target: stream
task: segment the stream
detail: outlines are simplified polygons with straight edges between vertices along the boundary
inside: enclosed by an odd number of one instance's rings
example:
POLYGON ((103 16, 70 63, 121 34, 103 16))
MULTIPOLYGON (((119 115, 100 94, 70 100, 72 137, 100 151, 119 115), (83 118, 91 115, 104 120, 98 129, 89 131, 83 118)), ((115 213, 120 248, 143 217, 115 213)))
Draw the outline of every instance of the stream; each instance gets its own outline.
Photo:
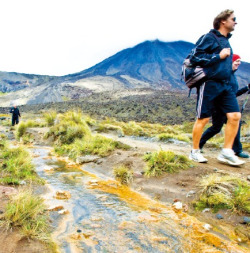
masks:
POLYGON ((33 155, 33 162, 40 177, 46 180, 47 191, 41 196, 45 199, 47 206, 63 206, 64 209, 68 210, 68 214, 59 214, 58 211, 50 211, 53 229, 53 238, 59 246, 61 252, 69 253, 88 252, 86 253, 99 252, 115 252, 119 253, 140 252, 160 253, 161 252, 245 252, 243 251, 234 251, 234 246, 226 245, 216 235, 209 233, 202 227, 202 223, 184 213, 176 212, 169 206, 159 203, 131 190, 127 187, 121 186, 116 182, 102 176, 94 174, 87 170, 88 166, 78 166, 59 159, 51 154, 52 148, 36 146, 30 149, 33 155), (67 191, 72 196, 68 199, 57 199, 54 197, 57 191, 67 191))

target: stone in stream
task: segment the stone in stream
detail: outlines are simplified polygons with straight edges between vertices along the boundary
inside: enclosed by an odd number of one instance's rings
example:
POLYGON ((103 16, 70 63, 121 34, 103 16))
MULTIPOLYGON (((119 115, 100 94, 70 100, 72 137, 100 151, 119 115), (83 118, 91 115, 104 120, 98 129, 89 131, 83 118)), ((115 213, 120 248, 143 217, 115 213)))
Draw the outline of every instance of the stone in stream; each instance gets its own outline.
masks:
POLYGON ((216 217, 218 219, 224 219, 224 218, 221 214, 217 214, 216 217))
POLYGON ((85 156, 77 157, 76 159, 76 163, 80 164, 92 162, 95 162, 99 159, 101 158, 99 156, 91 155, 87 155, 85 156))
POLYGON ((58 206, 52 206, 47 209, 49 211, 58 211, 64 209, 64 207, 60 205, 56 205, 58 206))
POLYGON ((61 209, 63 210, 58 211, 58 214, 62 214, 60 215, 64 214, 68 214, 70 212, 66 209, 61 209))
POLYGON ((67 199, 71 198, 71 194, 67 191, 57 191, 55 196, 54 197, 54 198, 59 199, 67 199))
POLYGON ((244 224, 250 224, 250 217, 244 216, 243 219, 244 220, 241 222, 239 223, 244 224))

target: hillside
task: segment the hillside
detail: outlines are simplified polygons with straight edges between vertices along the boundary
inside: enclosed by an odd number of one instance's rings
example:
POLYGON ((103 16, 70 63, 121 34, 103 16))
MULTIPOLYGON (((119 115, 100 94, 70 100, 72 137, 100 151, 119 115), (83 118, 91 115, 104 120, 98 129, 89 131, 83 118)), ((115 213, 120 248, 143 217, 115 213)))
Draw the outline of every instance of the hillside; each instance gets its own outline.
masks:
MULTIPOLYGON (((0 91, 9 93, 0 97, 0 106, 4 106, 8 107, 14 100, 18 105, 29 104, 36 104, 54 102, 61 102, 70 100, 74 100, 88 96, 94 92, 100 92, 139 88, 163 89, 170 91, 188 91, 185 85, 181 80, 181 68, 183 60, 194 46, 191 43, 182 41, 170 42, 164 42, 157 40, 153 41, 146 41, 139 44, 132 48, 125 49, 90 68, 77 73, 58 77, 54 76, 43 76, 27 74, 0 72, 0 91)), ((246 85, 250 79, 250 64, 243 62, 237 73, 240 86, 246 85)))

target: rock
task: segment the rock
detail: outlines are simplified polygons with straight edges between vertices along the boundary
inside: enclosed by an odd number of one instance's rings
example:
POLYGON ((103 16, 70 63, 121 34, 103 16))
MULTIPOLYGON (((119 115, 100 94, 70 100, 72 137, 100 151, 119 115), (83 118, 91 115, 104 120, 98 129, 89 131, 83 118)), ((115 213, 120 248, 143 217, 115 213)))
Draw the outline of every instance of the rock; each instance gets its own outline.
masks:
POLYGON ((80 233, 83 231, 81 229, 77 229, 77 232, 80 233))
POLYGON ((248 175, 247 178, 248 181, 250 181, 250 175, 248 175))
POLYGON ((174 208, 178 210, 182 209, 183 206, 181 202, 178 201, 174 203, 173 206, 174 208))
POLYGON ((99 224, 91 224, 90 227, 95 228, 100 228, 102 226, 99 224))
POLYGON ((59 205, 57 206, 53 206, 48 208, 47 210, 50 211, 56 211, 64 209, 63 208, 63 206, 59 205))
POLYGON ((1 209, 0 212, 0 214, 3 214, 4 213, 1 209))
POLYGON ((186 197, 190 197, 196 193, 196 192, 192 190, 190 191, 186 194, 186 197))
POLYGON ((244 216, 243 219, 244 220, 239 223, 243 224, 250 224, 250 217, 244 216))
POLYGON ((67 191, 57 191, 55 196, 54 197, 54 198, 59 199, 67 199, 71 198, 71 194, 67 191))
POLYGON ((205 224, 204 223, 203 228, 209 231, 212 227, 210 224, 205 224))
POLYGON ((214 168, 214 172, 218 172, 218 169, 216 168, 214 168))
POLYGON ((87 156, 77 157, 76 159, 76 163, 80 164, 92 162, 95 162, 99 159, 101 158, 99 156, 91 155, 85 155, 87 156))
POLYGON ((144 175, 139 172, 134 172, 133 175, 135 178, 142 178, 143 176, 144 175))
POLYGON ((186 212, 188 211, 188 205, 187 204, 183 204, 183 211, 186 212))
POLYGON ((23 180, 18 184, 22 185, 26 185, 26 182, 23 180))
POLYGON ((217 214, 216 217, 218 219, 224 219, 224 218, 221 214, 217 214))
POLYGON ((17 194, 18 191, 14 188, 13 187, 1 186, 0 187, 0 197, 3 195, 9 196, 10 195, 17 194))
POLYGON ((63 210, 58 211, 58 214, 68 214, 70 212, 66 209, 61 209, 63 210))
POLYGON ((202 213, 208 212, 212 209, 209 208, 205 208, 205 210, 204 208, 202 212, 204 212, 202 213))

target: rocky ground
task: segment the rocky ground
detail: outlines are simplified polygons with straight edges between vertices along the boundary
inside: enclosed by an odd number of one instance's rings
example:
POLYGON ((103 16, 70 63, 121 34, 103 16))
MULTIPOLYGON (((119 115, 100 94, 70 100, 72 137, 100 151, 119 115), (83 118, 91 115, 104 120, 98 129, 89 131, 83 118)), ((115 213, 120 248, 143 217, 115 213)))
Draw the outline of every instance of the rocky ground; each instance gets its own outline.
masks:
MULTIPOLYGON (((34 115, 51 110, 55 110, 58 112, 64 112, 69 110, 78 109, 92 116, 103 117, 114 117, 120 121, 135 121, 139 122, 144 121, 151 123, 170 124, 182 124, 186 122, 194 121, 195 117, 195 110, 196 98, 195 89, 190 97, 188 97, 188 90, 178 93, 165 90, 139 89, 134 89, 132 90, 123 90, 108 92, 95 93, 78 100, 67 101, 58 103, 49 103, 33 105, 27 105, 19 107, 21 113, 24 112, 34 113, 34 115)), ((249 106, 246 106, 243 117, 250 116, 250 111, 249 106)), ((9 113, 9 107, 0 107, 0 113, 9 113)), ((246 95, 239 96, 239 104, 242 105, 246 95)))

